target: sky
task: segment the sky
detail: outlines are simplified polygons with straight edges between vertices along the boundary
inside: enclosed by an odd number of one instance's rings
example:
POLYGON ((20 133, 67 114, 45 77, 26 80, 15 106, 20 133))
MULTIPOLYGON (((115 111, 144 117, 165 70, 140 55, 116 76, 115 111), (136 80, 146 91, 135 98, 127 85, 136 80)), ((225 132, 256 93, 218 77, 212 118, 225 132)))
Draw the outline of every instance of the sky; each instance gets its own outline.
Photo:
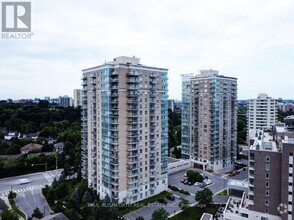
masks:
POLYGON ((75 0, 32 0, 32 39, 22 40, 0 39, 0 99, 41 98, 48 95, 52 98, 64 95, 73 96, 73 89, 81 88, 81 70, 87 68, 99 65, 118 56, 135 56, 140 58, 142 64, 169 69, 169 98, 181 100, 181 74, 190 73, 198 73, 199 70, 210 69, 218 70, 220 74, 238 78, 238 99, 256 98, 259 93, 265 93, 274 98, 294 99, 292 89, 294 82, 294 0, 288 0, 204 0, 147 0, 143 1, 133 0, 124 1, 120 0, 79 1, 75 0))

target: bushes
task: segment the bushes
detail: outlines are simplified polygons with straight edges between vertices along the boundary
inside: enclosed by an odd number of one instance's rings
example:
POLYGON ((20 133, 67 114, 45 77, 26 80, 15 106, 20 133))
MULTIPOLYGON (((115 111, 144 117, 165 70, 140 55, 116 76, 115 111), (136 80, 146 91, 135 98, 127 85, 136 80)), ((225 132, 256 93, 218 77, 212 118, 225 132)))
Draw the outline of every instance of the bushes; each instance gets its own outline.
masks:
POLYGON ((164 203, 165 201, 165 199, 163 198, 159 198, 158 201, 160 203, 164 203))
POLYGON ((190 195, 190 193, 189 192, 182 189, 177 188, 177 187, 172 185, 168 185, 168 189, 169 188, 174 191, 177 191, 185 195, 190 195))
POLYGON ((179 191, 179 187, 178 189, 177 187, 172 185, 168 185, 168 189, 169 188, 174 191, 179 191))
POLYGON ((13 211, 16 215, 20 216, 25 219, 25 214, 21 211, 19 209, 14 200, 15 197, 16 199, 16 193, 10 191, 9 195, 8 196, 9 202, 13 211))
POLYGON ((189 192, 182 189, 180 190, 179 191, 179 192, 185 195, 190 195, 190 193, 189 192))

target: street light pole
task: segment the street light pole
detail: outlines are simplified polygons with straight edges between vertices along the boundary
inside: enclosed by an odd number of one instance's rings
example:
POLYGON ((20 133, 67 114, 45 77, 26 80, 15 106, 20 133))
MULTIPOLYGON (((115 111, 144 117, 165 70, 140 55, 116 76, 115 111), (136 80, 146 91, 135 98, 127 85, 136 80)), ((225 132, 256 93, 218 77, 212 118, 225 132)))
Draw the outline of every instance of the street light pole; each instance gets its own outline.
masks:
POLYGON ((45 166, 46 172, 47 170, 47 161, 43 164, 31 164, 31 166, 35 166, 38 165, 41 166, 39 165, 45 166))
POLYGON ((57 154, 55 154, 55 168, 57 174, 58 165, 57 164, 57 154))

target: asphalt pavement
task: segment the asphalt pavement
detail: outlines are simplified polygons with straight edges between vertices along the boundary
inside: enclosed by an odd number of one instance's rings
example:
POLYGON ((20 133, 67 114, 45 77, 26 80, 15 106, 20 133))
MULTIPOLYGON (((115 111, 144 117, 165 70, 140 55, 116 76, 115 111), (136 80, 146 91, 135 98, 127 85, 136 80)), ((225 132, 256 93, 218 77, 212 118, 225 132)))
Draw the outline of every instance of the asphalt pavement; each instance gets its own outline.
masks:
MULTIPOLYGON (((213 185, 206 186, 215 194, 221 191, 227 187, 228 177, 224 174, 212 174, 205 171, 193 168, 191 168, 186 170, 180 171, 176 173, 170 174, 168 177, 168 185, 172 185, 184 190, 188 191, 191 195, 185 195, 176 191, 168 190, 175 195, 176 199, 175 201, 168 201, 168 204, 165 205, 157 203, 157 202, 141 208, 128 214, 124 216, 127 220, 135 220, 139 216, 145 217, 143 219, 150 220, 152 217, 152 213, 160 207, 164 207, 169 213, 171 215, 180 210, 178 206, 180 201, 180 197, 188 200, 190 204, 197 204, 195 197, 195 193, 198 191, 203 190, 203 188, 195 187, 193 184, 192 186, 186 185, 180 182, 184 177, 185 172, 192 169, 203 174, 213 181, 213 185)), ((216 203, 226 203, 228 197, 224 197, 214 196, 213 201, 216 203)), ((243 178, 242 174, 240 178, 243 178)))
POLYGON ((58 169, 60 170, 56 170, 36 173, 0 179, 0 196, 8 196, 9 191, 17 192, 17 196, 15 200, 21 211, 23 211, 26 215, 30 217, 32 215, 33 211, 36 207, 39 207, 40 211, 46 215, 50 215, 50 208, 46 200, 41 191, 41 190, 45 185, 49 185, 53 182, 54 178, 59 178, 63 169, 58 169), (25 184, 20 184, 20 179, 26 179, 30 181, 25 184))
POLYGON ((51 211, 49 206, 45 198, 42 193, 41 189, 35 189, 37 190, 28 191, 20 193, 17 193, 17 198, 16 196, 15 201, 19 207, 20 210, 22 211, 29 217, 32 215, 33 211, 37 206, 43 214, 44 213, 46 214, 43 216, 50 215, 51 211))
POLYGON ((26 191, 33 190, 37 188, 41 188, 48 184, 48 185, 52 183, 52 182, 55 177, 59 177, 63 169, 60 169, 56 171, 55 170, 51 171, 41 172, 18 176, 0 179, 0 195, 3 196, 7 196, 10 190, 11 191, 18 193, 26 191), (31 182, 25 184, 21 184, 18 182, 22 179, 27 179, 31 182))

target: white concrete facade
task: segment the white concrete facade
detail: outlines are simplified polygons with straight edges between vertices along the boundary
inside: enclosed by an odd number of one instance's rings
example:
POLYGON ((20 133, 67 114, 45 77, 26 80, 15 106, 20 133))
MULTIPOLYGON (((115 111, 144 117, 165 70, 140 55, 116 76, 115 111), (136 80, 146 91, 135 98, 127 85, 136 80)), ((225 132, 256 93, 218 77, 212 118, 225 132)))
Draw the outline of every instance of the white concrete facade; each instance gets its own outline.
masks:
POLYGON ((277 111, 278 107, 277 100, 268 96, 267 94, 259 94, 257 98, 255 99, 251 99, 249 100, 248 113, 248 130, 256 130, 262 128, 269 128, 276 123, 277 111))

